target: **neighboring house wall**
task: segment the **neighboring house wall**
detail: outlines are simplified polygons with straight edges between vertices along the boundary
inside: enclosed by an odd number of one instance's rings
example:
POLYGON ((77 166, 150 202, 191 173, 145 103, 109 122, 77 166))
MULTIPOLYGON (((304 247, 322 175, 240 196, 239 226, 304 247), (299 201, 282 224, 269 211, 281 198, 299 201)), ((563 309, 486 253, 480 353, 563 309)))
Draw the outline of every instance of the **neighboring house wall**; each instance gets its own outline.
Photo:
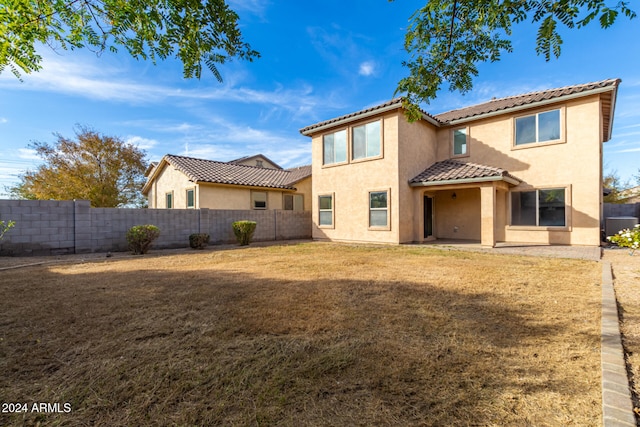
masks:
POLYGON ((148 194, 149 208, 167 208, 167 194, 171 194, 172 209, 187 209, 187 190, 194 190, 194 208, 223 209, 237 210, 252 209, 252 192, 267 193, 267 210, 285 209, 284 194, 297 194, 303 196, 304 211, 311 211, 311 175, 294 184, 295 190, 251 186, 233 185, 203 182, 193 183, 186 175, 169 164, 165 164, 153 179, 148 194))
MULTIPOLYGON (((152 186, 152 190, 149 195, 149 208, 167 208, 167 193, 172 193, 172 208, 186 208, 187 204, 186 199, 186 193, 187 189, 196 189, 196 184, 192 182, 181 172, 168 165, 162 169, 152 186)), ((196 197, 196 208, 198 201, 198 197, 196 197)))

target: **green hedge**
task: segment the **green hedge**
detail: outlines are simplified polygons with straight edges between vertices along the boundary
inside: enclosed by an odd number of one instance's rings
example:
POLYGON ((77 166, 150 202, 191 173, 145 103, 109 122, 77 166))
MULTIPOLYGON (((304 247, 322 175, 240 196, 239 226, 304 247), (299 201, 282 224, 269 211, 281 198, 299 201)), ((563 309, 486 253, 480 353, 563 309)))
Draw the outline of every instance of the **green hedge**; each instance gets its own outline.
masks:
POLYGON ((129 229, 126 236, 130 248, 134 254, 143 254, 147 253, 151 246, 153 241, 160 235, 160 231, 158 227, 154 225, 137 225, 139 226, 134 226, 129 229))
POLYGON ((256 228, 257 223, 254 221, 250 221, 245 220, 241 221, 237 221, 232 224, 233 230, 236 237, 240 245, 247 245, 250 243, 256 228))

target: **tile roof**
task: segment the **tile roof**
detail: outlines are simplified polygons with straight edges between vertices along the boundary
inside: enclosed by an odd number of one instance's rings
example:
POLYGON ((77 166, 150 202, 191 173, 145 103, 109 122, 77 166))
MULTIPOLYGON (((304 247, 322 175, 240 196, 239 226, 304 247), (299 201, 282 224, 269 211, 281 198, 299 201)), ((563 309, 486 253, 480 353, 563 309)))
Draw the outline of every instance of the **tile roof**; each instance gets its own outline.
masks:
MULTIPOLYGON (((621 80, 617 79, 609 79, 600 81, 540 91, 497 99, 493 99, 487 102, 434 115, 421 110, 423 117, 437 126, 445 126, 456 120, 470 118, 519 107, 533 106, 538 103, 548 101, 567 96, 573 96, 594 91, 615 91, 621 80)), ((403 97, 398 97, 382 104, 332 119, 326 120, 300 129, 300 134, 311 135, 314 130, 318 131, 333 124, 348 123, 380 112, 402 107, 403 97)), ((609 119, 605 118, 607 126, 609 119)))
POLYGON ((191 180, 195 182, 203 182, 271 188, 294 189, 295 183, 311 175, 311 165, 288 169, 271 169, 196 158, 173 155, 165 155, 164 160, 186 175, 191 180))
MULTIPOLYGON (((330 125, 335 123, 353 121, 369 115, 375 114, 381 111, 386 111, 398 108, 402 108, 402 105, 404 98, 398 97, 379 105, 378 105, 352 113, 335 118, 323 121, 300 129, 301 134, 308 135, 310 131, 330 125)), ((436 120, 433 116, 422 110, 420 110, 424 118, 429 119, 436 123, 436 120)))
POLYGON ((467 163, 456 160, 444 160, 433 164, 414 178, 410 180, 409 184, 426 185, 437 185, 445 183, 456 183, 456 181, 483 180, 506 180, 510 181, 521 182, 520 180, 503 169, 489 166, 472 163, 467 163))
POLYGON ((550 100, 565 96, 574 95, 599 89, 603 89, 610 88, 615 89, 621 81, 620 79, 609 79, 596 82, 567 86, 559 88, 540 91, 497 99, 493 99, 487 102, 435 115, 436 119, 441 122, 446 123, 453 121, 522 106, 550 100))
POLYGON ((261 158, 267 161, 273 165, 278 169, 284 169, 263 154, 257 154, 255 155, 250 155, 246 156, 226 162, 227 163, 237 164, 241 164, 249 160, 261 158))

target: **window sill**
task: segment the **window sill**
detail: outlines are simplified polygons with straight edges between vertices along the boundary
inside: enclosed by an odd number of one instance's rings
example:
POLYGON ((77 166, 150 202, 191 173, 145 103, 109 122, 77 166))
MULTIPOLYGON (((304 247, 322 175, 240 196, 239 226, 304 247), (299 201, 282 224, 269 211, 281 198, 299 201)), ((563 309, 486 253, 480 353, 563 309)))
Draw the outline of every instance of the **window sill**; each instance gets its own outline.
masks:
POLYGON ((388 226, 376 226, 372 227, 370 225, 368 228, 369 231, 390 231, 392 227, 388 226))
POLYGON ((551 231, 568 232, 572 231, 570 226, 521 226, 509 225, 506 230, 515 231, 551 231))
POLYGON ((343 161, 345 162, 340 162, 327 164, 323 164, 322 166, 323 170, 325 168, 330 168, 340 166, 347 165, 350 163, 347 161, 343 161))
POLYGON ((541 142, 533 142, 524 144, 516 145, 512 145, 512 150, 517 150, 533 148, 539 147, 550 146, 554 145, 565 144, 566 140, 562 139, 560 140, 549 141, 541 142))
POLYGON ((366 157, 362 158, 354 159, 351 160, 351 163, 360 163, 370 161, 379 160, 384 158, 384 156, 382 155, 377 155, 379 156, 366 157))

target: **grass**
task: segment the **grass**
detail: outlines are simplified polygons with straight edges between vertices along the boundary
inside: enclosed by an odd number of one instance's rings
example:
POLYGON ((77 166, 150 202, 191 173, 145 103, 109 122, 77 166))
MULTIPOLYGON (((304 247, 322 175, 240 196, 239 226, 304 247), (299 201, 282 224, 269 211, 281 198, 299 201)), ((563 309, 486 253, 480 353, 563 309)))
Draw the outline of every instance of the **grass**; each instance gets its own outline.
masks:
POLYGON ((599 329, 600 267, 596 262, 505 256, 438 250, 411 246, 393 247, 307 243, 296 245, 188 252, 158 256, 126 256, 82 263, 38 266, 0 272, 0 402, 71 403, 71 413, 47 414, 42 413, 0 414, 0 424, 9 425, 269 425, 289 426, 342 425, 601 425, 599 329))

